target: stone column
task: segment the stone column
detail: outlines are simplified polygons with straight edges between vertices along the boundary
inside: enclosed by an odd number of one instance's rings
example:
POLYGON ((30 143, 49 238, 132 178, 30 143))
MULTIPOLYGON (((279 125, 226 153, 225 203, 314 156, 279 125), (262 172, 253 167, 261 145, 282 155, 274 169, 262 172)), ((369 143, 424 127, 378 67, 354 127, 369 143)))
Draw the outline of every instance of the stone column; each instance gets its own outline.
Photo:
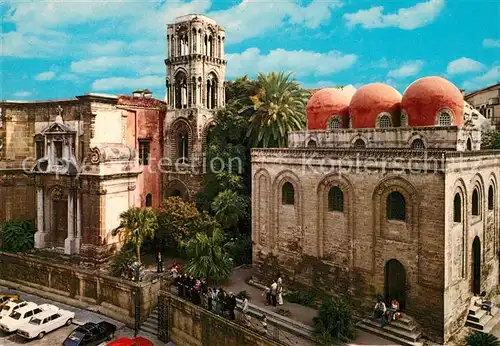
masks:
POLYGON ((70 189, 68 193, 68 207, 67 205, 68 213, 67 218, 68 222, 67 227, 67 237, 65 240, 65 248, 64 250, 65 254, 73 254, 74 234, 74 225, 75 227, 74 219, 75 215, 74 211, 74 190, 70 189))
POLYGON ((37 231, 34 238, 35 244, 34 243, 35 248, 44 248, 47 246, 46 242, 48 234, 47 235, 45 224, 44 195, 44 190, 42 185, 37 188, 37 231))
POLYGON ((81 223, 82 219, 81 210, 82 210, 81 199, 82 197, 78 190, 76 193, 76 237, 74 240, 74 253, 79 253, 80 251, 81 239, 82 238, 81 231, 82 227, 81 223))

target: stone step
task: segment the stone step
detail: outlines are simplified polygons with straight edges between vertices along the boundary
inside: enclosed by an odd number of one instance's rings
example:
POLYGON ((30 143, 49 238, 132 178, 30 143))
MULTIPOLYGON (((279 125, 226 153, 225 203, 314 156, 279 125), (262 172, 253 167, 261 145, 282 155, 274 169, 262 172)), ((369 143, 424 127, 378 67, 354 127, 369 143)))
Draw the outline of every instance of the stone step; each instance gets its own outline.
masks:
POLYGON ((467 318, 466 325, 468 326, 478 330, 483 330, 485 325, 493 318, 491 315, 484 315, 478 322, 472 321, 468 319, 467 318))
MULTIPOLYGON (((406 318, 400 318, 400 319, 393 321, 390 322, 390 325, 407 332, 410 333, 414 332, 417 328, 416 325, 413 324, 410 319, 406 318)), ((367 319, 368 320, 373 321, 376 325, 380 325, 380 319, 374 318, 372 317, 367 319)))
POLYGON ((153 329, 149 327, 143 325, 140 329, 142 331, 156 336, 158 335, 158 331, 157 328, 153 329))
POLYGON ((469 308, 469 315, 474 315, 481 311, 482 310, 480 306, 477 306, 475 305, 469 308))
POLYGON ((423 343, 416 341, 410 341, 395 335, 384 328, 377 327, 373 327, 370 325, 362 323, 358 323, 358 328, 367 332, 381 337, 393 341, 399 345, 406 346, 423 346, 423 343))
POLYGON ((470 320, 474 322, 479 322, 480 319, 486 314, 486 310, 481 309, 481 310, 475 312, 475 314, 471 314, 469 313, 467 317, 467 320, 470 320))
POLYGON ((154 321, 148 320, 141 326, 145 326, 149 328, 153 328, 154 330, 154 328, 158 329, 158 321, 154 321))
POLYGON ((412 330, 408 330, 400 327, 402 325, 397 326, 392 323, 388 324, 382 328, 380 324, 380 320, 367 319, 361 322, 373 328, 378 328, 384 330, 388 333, 392 333, 399 338, 404 339, 411 342, 416 342, 421 335, 421 333, 417 331, 415 326, 412 330))

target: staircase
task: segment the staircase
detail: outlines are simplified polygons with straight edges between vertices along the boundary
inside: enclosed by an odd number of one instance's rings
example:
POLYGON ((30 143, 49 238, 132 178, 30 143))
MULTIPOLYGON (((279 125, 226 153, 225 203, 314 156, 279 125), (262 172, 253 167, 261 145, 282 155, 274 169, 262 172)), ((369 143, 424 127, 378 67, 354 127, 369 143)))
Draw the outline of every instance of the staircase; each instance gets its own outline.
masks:
POLYGON ((424 344, 418 341, 421 335, 421 333, 416 326, 410 319, 403 315, 400 319, 391 322, 382 328, 381 325, 380 319, 376 319, 370 317, 363 320, 357 324, 358 328, 372 334, 374 334, 386 339, 393 341, 399 345, 408 346, 420 346, 424 344))
POLYGON ((155 336, 158 336, 158 308, 156 307, 154 311, 149 315, 148 319, 144 322, 140 328, 140 331, 151 334, 155 336))
POLYGON ((487 333, 489 333, 493 327, 497 324, 500 318, 499 309, 495 307, 492 308, 492 316, 487 314, 485 310, 484 310, 479 306, 474 306, 469 308, 466 324, 468 326, 475 330, 481 331, 487 333))

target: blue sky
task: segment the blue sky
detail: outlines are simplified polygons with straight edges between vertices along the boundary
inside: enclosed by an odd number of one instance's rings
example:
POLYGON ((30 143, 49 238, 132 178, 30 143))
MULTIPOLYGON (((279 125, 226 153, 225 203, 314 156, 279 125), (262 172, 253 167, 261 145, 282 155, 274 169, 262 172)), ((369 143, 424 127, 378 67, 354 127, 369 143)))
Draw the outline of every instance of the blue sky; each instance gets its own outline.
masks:
POLYGON ((24 99, 28 100, 66 98, 91 92, 119 94, 127 94, 138 88, 150 88, 159 99, 164 97, 166 37, 166 23, 172 23, 175 17, 190 13, 203 13, 217 20, 226 30, 227 79, 264 72, 284 70, 294 72, 297 80, 309 88, 352 84, 357 87, 370 82, 385 82, 403 92, 409 83, 422 76, 439 75, 449 79, 459 87, 471 90, 500 82, 500 1, 432 0, 405 1, 401 0, 347 0, 211 1, 98 0, 34 1, 6 0, 0 7, 2 13, 0 99, 24 99))

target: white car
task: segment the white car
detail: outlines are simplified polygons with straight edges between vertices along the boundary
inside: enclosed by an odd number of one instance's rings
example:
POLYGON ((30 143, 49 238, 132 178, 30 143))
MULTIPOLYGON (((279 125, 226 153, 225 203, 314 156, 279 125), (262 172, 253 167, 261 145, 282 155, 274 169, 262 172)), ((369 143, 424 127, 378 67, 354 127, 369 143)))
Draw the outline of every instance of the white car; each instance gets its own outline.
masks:
POLYGON ((17 300, 13 300, 8 302, 3 306, 1 311, 0 312, 0 319, 11 314, 14 311, 22 307, 27 306, 28 302, 17 300))
POLYGON ((17 329, 17 334, 28 340, 36 338, 41 339, 48 333, 61 327, 66 325, 67 326, 71 325, 75 316, 74 312, 69 311, 56 308, 57 309, 47 310, 42 312, 33 317, 30 321, 24 324, 17 329))
POLYGON ((30 320, 34 315, 38 314, 43 311, 41 307, 34 303, 30 302, 26 302, 26 304, 16 309, 8 316, 3 316, 0 322, 0 329, 4 331, 9 333, 14 332, 22 325, 30 320))

